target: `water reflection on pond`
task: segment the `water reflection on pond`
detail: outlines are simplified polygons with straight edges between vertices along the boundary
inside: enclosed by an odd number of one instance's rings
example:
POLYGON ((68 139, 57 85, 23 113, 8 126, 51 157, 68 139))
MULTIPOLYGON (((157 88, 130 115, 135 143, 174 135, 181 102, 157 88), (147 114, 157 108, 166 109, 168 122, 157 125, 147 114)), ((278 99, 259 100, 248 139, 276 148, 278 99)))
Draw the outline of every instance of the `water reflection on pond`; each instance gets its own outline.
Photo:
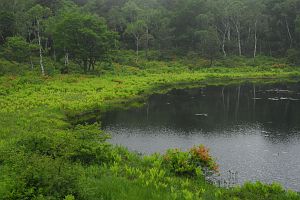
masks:
POLYGON ((238 171, 239 182, 260 180, 267 183, 280 182, 288 188, 300 191, 300 84, 286 84, 258 85, 248 84, 224 86, 208 86, 204 88, 173 90, 166 94, 152 95, 143 107, 109 112, 104 116, 103 123, 105 130, 112 134, 112 143, 127 146, 130 150, 134 150, 148 154, 156 152, 164 152, 169 148, 180 148, 185 150, 199 144, 204 144, 210 148, 213 155, 220 165, 223 174, 229 170, 238 171))

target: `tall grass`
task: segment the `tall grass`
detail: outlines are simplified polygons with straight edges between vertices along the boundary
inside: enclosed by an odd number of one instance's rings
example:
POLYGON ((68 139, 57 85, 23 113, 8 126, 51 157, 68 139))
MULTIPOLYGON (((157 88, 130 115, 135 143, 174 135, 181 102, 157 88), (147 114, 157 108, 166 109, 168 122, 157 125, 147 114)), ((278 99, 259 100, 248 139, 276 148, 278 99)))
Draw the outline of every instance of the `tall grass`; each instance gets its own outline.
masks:
MULTIPOLYGON (((279 79, 284 78, 299 77, 300 73, 298 68, 273 66, 241 67, 230 68, 224 67, 192 70, 182 64, 172 67, 174 63, 170 62, 155 61, 147 63, 143 70, 140 66, 130 67, 114 64, 112 67, 117 69, 103 75, 57 75, 42 77, 31 74, 21 76, 7 75, 0 77, 0 199, 148 199, 300 199, 295 192, 287 192, 277 185, 248 184, 240 188, 228 189, 218 188, 204 181, 203 173, 192 169, 193 176, 189 173, 174 173, 173 167, 163 162, 164 155, 155 155, 148 157, 141 157, 122 148, 114 147, 105 141, 108 136, 99 130, 100 124, 72 123, 71 119, 86 112, 90 113, 95 110, 102 112, 113 108, 126 106, 129 100, 144 97, 154 92, 163 92, 181 83, 197 84, 204 83, 217 84, 219 80, 236 80, 248 78, 272 78, 279 79)), ((185 162, 185 153, 178 153, 180 159, 173 161, 181 166, 181 161, 185 162)), ((187 167, 202 167, 192 164, 187 167)))

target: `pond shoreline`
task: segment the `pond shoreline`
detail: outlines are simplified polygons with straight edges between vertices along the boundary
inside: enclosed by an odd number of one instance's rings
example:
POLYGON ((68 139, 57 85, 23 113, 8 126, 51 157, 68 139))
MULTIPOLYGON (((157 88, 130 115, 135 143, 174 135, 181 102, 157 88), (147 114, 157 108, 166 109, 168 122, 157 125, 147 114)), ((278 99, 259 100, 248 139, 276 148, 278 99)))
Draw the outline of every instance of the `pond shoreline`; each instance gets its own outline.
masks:
MULTIPOLYGON (((200 193, 207 197, 212 195, 215 199, 219 194, 222 200, 240 194, 245 194, 246 188, 230 190, 223 190, 193 178, 188 178, 188 184, 186 178, 167 173, 163 167, 153 166, 159 161, 155 158, 141 158, 125 150, 115 149, 105 142, 105 138, 92 137, 94 133, 99 134, 99 125, 80 125, 71 118, 81 113, 97 110, 105 111, 126 106, 127 100, 145 98, 163 85, 173 86, 177 83, 198 83, 211 78, 235 79, 268 77, 289 79, 300 75, 299 68, 275 69, 271 72, 257 68, 246 67, 238 69, 218 68, 219 72, 212 71, 208 72, 184 72, 180 74, 172 73, 128 75, 108 75, 100 77, 77 75, 62 75, 50 77, 41 77, 33 76, 17 77, 5 76, 0 78, 1 93, 0 106, 0 149, 3 153, 0 158, 0 167, 2 171, 0 179, 0 188, 9 188, 0 190, 1 196, 8 198, 12 191, 29 191, 28 185, 31 169, 35 169, 35 177, 43 177, 43 174, 55 174, 61 179, 66 180, 66 184, 60 187, 61 194, 67 195, 66 191, 74 191, 74 194, 81 193, 75 189, 80 187, 87 191, 93 180, 99 183, 104 180, 114 180, 119 185, 104 184, 112 190, 117 186, 122 191, 126 191, 125 186, 131 185, 131 188, 138 188, 142 190, 152 175, 147 172, 162 171, 162 179, 157 178, 149 184, 154 187, 149 191, 153 194, 167 195, 174 187, 179 188, 176 192, 180 196, 187 192, 192 195, 200 193), (132 172, 141 173, 141 176, 134 175, 132 180, 132 172), (105 179, 98 179, 100 173, 105 179), (91 137, 87 137, 84 133, 90 133, 91 137), (97 147, 104 150, 97 152, 97 147), (20 184, 25 185, 20 190, 20 184), (56 171, 62 171, 58 175, 56 171), (85 180, 84 184, 78 184, 85 180)), ((282 197, 295 196, 294 193, 288 193, 281 189, 277 189, 282 197)), ((51 181, 45 177, 38 181, 48 187, 53 187, 48 185, 51 181)), ((80 117, 83 124, 90 118, 83 115, 84 119, 80 117)), ((258 185, 254 187, 278 188, 276 186, 262 186, 258 185)), ((271 189, 267 189, 269 195, 277 195, 271 189)), ((140 106, 133 102, 129 102, 130 106, 140 106)), ((254 196, 258 195, 252 192, 248 195, 254 196)), ((159 91, 167 91, 168 89, 163 88, 159 91)), ((20 192, 20 196, 27 194, 20 192)))
POLYGON ((128 109, 139 106, 143 106, 143 104, 151 95, 156 94, 165 94, 174 89, 190 89, 199 87, 216 86, 224 86, 245 83, 253 83, 262 84, 260 83, 268 84, 285 82, 288 83, 294 83, 300 81, 300 76, 298 77, 283 77, 279 78, 269 77, 237 78, 233 78, 229 79, 223 78, 210 78, 207 80, 180 82, 169 84, 163 84, 155 87, 148 92, 125 100, 123 99, 106 103, 109 105, 108 108, 103 111, 100 109, 94 109, 82 112, 77 114, 67 115, 69 121, 74 125, 79 124, 83 124, 87 122, 91 122, 93 123, 97 121, 100 122, 99 116, 103 115, 103 114, 112 110, 119 109, 128 109), (94 117, 97 116, 97 119, 94 117))
MULTIPOLYGON (((265 176, 263 172, 259 173, 259 177, 263 178, 264 182, 273 182, 272 179, 277 180, 278 177, 282 177, 281 181, 288 188, 298 189, 297 183, 288 184, 284 178, 289 174, 284 174, 285 170, 274 167, 276 164, 280 165, 277 160, 286 159, 285 163, 290 162, 289 169, 295 169, 292 157, 297 155, 288 150, 288 146, 284 144, 279 145, 280 141, 292 140, 296 141, 297 137, 291 137, 295 139, 286 139, 292 136, 284 136, 288 130, 283 129, 285 118, 279 118, 288 104, 293 107, 289 113, 290 127, 292 121, 295 121, 295 114, 298 103, 291 100, 281 100, 281 103, 272 101, 268 99, 269 95, 273 95, 269 88, 279 88, 287 86, 292 90, 294 95, 297 95, 296 89, 297 83, 283 81, 267 82, 261 82, 255 81, 257 92, 256 97, 263 97, 260 101, 252 99, 253 95, 251 91, 253 83, 249 81, 235 82, 232 86, 231 82, 209 85, 202 87, 204 85, 182 89, 177 88, 172 90, 166 94, 157 93, 145 101, 146 105, 140 104, 141 107, 135 107, 119 109, 115 109, 105 114, 103 119, 104 125, 103 127, 105 131, 112 134, 111 142, 118 145, 125 146, 134 151, 141 152, 146 155, 154 153, 160 153, 164 154, 169 148, 179 148, 185 150, 190 148, 194 145, 203 144, 211 149, 215 157, 223 163, 223 173, 234 170, 240 171, 242 176, 238 178, 244 182, 246 180, 253 181, 260 179, 255 177, 254 171, 246 168, 251 165, 257 172, 264 171, 255 165, 259 165, 258 159, 265 160, 259 164, 268 166, 269 170, 264 170, 271 174, 275 171, 280 171, 281 175, 273 176, 269 178, 265 176), (230 111, 228 111, 226 119, 219 116, 225 116, 224 110, 229 110, 229 108, 222 109, 223 105, 227 107, 228 96, 230 93, 230 102, 234 102, 237 94, 239 87, 241 91, 239 99, 239 108, 244 111, 237 113, 235 102, 230 111), (281 111, 270 118, 266 118, 260 115, 260 109, 270 114, 273 106, 277 105, 276 109, 281 111), (221 146, 225 149, 232 151, 235 158, 222 151, 221 146), (283 152, 280 157, 278 152, 271 147, 275 145, 283 152), (245 163, 250 162, 242 168, 246 170, 241 172, 241 167, 238 163, 245 163), (234 115, 238 115, 245 118, 236 121, 234 115), (254 112, 251 104, 249 108, 249 101, 258 108, 254 112), (226 97, 225 102, 222 103, 221 91, 226 97), (256 160, 257 164, 251 163, 252 157, 252 153, 256 160), (246 148, 248 146, 253 146, 257 151, 246 148), (236 144, 244 144, 237 148, 232 148, 236 144), (275 130, 281 136, 272 135, 275 130), (278 153, 277 159, 272 159, 273 155, 278 153), (253 114, 256 114, 256 120, 252 121, 253 114), (276 123, 270 124, 272 120, 276 119, 276 123), (264 139, 267 145, 261 144, 264 139), (294 118, 291 117, 291 112, 294 113, 294 118), (240 137, 240 141, 230 142, 236 140, 240 137), (267 90, 269 94, 262 93, 267 90), (194 113, 208 113, 206 114, 196 114, 194 113), (243 129, 242 133, 237 130, 243 129), (210 122, 210 127, 206 125, 210 122), (268 121, 268 125, 263 123, 268 121), (243 152, 245 156, 240 156, 243 152), (227 164, 226 160, 231 160, 227 164), (271 141, 276 140, 275 144, 271 141), (213 101, 219 101, 219 104, 213 101), (272 161, 273 165, 269 166, 272 161), (263 155, 268 157, 260 157, 263 155), (228 115, 231 116, 228 120, 228 115), (213 123, 210 121, 214 119, 213 123)), ((297 125, 296 121, 292 125, 297 125)), ((292 180, 294 176, 289 177, 292 180)))

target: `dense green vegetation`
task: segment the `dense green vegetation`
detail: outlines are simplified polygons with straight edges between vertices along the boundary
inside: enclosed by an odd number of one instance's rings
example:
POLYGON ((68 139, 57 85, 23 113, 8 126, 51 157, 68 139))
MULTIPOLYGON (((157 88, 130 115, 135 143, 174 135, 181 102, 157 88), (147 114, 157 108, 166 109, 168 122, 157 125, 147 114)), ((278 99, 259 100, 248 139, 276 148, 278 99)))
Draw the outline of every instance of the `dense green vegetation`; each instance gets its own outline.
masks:
POLYGON ((285 57, 287 62, 291 65, 299 64, 300 46, 300 0, 281 1, 277 0, 152 0, 145 1, 139 0, 39 0, 1 0, 0 5, 0 43, 2 56, 9 60, 16 60, 30 64, 33 69, 39 65, 43 74, 52 67, 43 57, 59 62, 61 72, 68 73, 70 66, 70 60, 78 65, 85 71, 93 70, 97 61, 111 61, 114 57, 112 50, 133 50, 137 53, 134 61, 138 62, 140 57, 152 60, 151 51, 156 51, 155 59, 164 60, 173 60, 186 55, 191 55, 208 59, 211 66, 214 60, 235 56, 245 56, 255 59, 258 55, 263 56, 285 57), (21 47, 18 51, 14 51, 14 56, 10 52, 17 47, 21 47), (38 61, 31 57, 39 57, 38 61))
POLYGON ((277 184, 269 185, 258 183, 249 183, 239 187, 227 189, 214 186, 205 180, 204 172, 217 173, 219 167, 204 146, 195 147, 188 151, 170 150, 164 155, 140 156, 121 147, 115 147, 105 141, 110 137, 100 130, 101 123, 98 119, 96 124, 87 124, 88 119, 98 117, 104 112, 110 109, 138 106, 143 99, 154 92, 164 92, 172 88, 187 84, 216 84, 249 79, 264 79, 268 80, 291 79, 300 76, 300 69, 295 66, 299 63, 299 31, 300 27, 299 0, 280 1, 276 0, 229 0, 225 1, 201 0, 53 0, 0 0, 0 7, 0 199, 197 199, 300 199, 299 195, 292 191, 287 191, 277 184))
POLYGON ((122 148, 114 147, 105 142, 107 136, 99 131, 99 124, 85 125, 78 125, 79 114, 96 110, 103 112, 108 109, 126 106, 129 100, 135 98, 141 98, 156 91, 163 91, 179 83, 204 83, 210 80, 224 80, 228 81, 243 78, 288 78, 299 76, 300 71, 296 68, 281 68, 273 67, 208 68, 204 68, 196 71, 181 67, 181 73, 169 71, 167 66, 163 71, 153 73, 150 68, 138 71, 131 74, 127 71, 99 76, 73 75, 57 75, 50 77, 39 77, 35 75, 17 76, 5 76, 0 79, 1 84, 0 115, 0 148, 1 154, 0 163, 0 199, 7 199, 153 199, 234 199, 299 199, 298 194, 291 192, 287 192, 277 185, 247 184, 241 188, 227 189, 218 188, 205 182, 201 171, 208 169, 216 169, 215 165, 205 148, 194 149, 189 153, 170 151, 165 155, 157 155, 141 157, 122 148))

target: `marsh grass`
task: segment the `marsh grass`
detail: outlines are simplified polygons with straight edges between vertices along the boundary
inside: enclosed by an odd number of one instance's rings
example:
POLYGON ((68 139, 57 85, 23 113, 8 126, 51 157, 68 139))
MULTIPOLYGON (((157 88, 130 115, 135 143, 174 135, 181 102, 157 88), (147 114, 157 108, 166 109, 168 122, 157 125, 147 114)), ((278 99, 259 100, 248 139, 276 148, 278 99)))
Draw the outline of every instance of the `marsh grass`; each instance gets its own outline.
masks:
POLYGON ((132 74, 127 72, 105 74, 100 77, 95 75, 57 75, 42 77, 31 74, 22 76, 8 75, 0 77, 0 199, 267 199, 300 199, 295 192, 287 192, 278 185, 250 184, 231 189, 219 188, 205 181, 204 176, 193 176, 173 173, 170 167, 163 165, 163 155, 157 155, 146 157, 140 156, 123 148, 115 147, 106 142, 107 135, 99 130, 100 124, 84 123, 89 119, 96 116, 92 111, 103 112, 113 109, 140 106, 144 98, 155 92, 165 92, 175 87, 186 87, 187 82, 190 86, 202 84, 219 84, 223 81, 238 81, 245 78, 250 79, 268 78, 272 81, 280 79, 289 79, 300 76, 300 68, 284 67, 270 67, 206 68, 195 71, 183 68, 178 71, 162 67, 162 71, 138 70, 132 74), (92 117, 81 114, 89 113, 92 117), (134 100, 140 99, 137 104, 134 100))

